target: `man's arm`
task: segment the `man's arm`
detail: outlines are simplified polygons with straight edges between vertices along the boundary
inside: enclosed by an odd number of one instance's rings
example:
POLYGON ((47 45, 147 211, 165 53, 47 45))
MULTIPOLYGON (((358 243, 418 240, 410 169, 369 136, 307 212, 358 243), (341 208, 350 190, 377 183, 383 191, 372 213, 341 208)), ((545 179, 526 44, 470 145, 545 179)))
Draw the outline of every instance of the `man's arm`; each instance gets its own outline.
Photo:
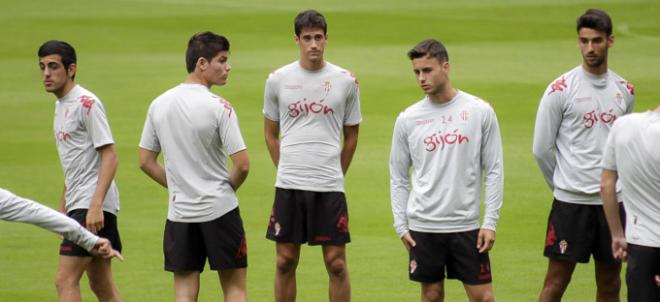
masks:
POLYGON ((242 184, 245 180, 248 174, 249 170, 249 161, 247 151, 245 149, 230 155, 232 163, 232 170, 229 181, 231 186, 234 191, 237 191, 242 184))
POLYGON ((114 144, 107 144, 96 149, 100 157, 100 161, 97 186, 88 210, 86 218, 86 226, 91 232, 95 234, 104 227, 103 208, 103 203, 108 190, 111 184, 118 166, 119 162, 114 149, 114 144))
POLYGON ((66 214, 66 193, 67 187, 66 189, 66 184, 64 184, 62 195, 59 202, 59 210, 61 213, 66 214))
POLYGON ((546 90, 542 99, 541 99, 537 113, 534 131, 533 148, 533 153, 540 169, 547 183, 552 191, 554 188, 553 178, 556 165, 556 138, 563 118, 562 99, 561 91, 556 91, 546 90))
POLYGON ((357 147, 358 139, 359 127, 359 123, 358 125, 344 126, 343 129, 344 139, 340 157, 342 170, 343 174, 346 175, 351 162, 357 147))
POLYGON ((165 169, 163 167, 157 160, 160 152, 156 152, 146 149, 140 147, 139 158, 139 165, 141 170, 160 185, 166 188, 168 187, 165 169))
POLYGON ((394 127, 390 157, 389 167, 390 173, 390 183, 391 205, 394 221, 394 227, 397 234, 401 239, 405 248, 409 250, 411 246, 415 246, 415 242, 409 234, 408 224, 406 211, 410 192, 410 168, 412 163, 407 138, 407 133, 405 129, 404 120, 399 114, 394 127))
POLYGON ((273 121, 267 118, 264 118, 264 131, 265 141, 270 155, 273 162, 276 167, 278 167, 279 160, 280 156, 280 143, 279 136, 280 128, 279 121, 273 121))
POLYGON ((116 256, 121 258, 121 255, 116 251, 112 249, 111 245, 107 239, 100 238, 90 232, 84 228, 77 222, 61 213, 31 200, 20 197, 6 190, 0 189, 0 219, 8 221, 28 223, 62 235, 69 240, 91 252, 95 252, 99 255, 105 258, 110 258, 116 256))
POLYGON ((624 232, 621 223, 616 191, 616 184, 618 176, 617 171, 613 170, 604 169, 602 170, 601 181, 601 196, 603 203, 603 208, 612 238, 612 250, 613 254, 616 259, 626 259, 627 255, 627 244, 624 236, 624 232))
POLYGON ((482 124, 482 143, 480 152, 481 156, 481 166, 484 176, 484 185, 485 195, 484 199, 485 211, 482 226, 478 234, 477 247, 480 253, 486 252, 492 248, 495 242, 496 226, 499 219, 499 214, 503 198, 503 182, 504 184, 502 145, 498 122, 496 115, 493 109, 490 107, 482 124))

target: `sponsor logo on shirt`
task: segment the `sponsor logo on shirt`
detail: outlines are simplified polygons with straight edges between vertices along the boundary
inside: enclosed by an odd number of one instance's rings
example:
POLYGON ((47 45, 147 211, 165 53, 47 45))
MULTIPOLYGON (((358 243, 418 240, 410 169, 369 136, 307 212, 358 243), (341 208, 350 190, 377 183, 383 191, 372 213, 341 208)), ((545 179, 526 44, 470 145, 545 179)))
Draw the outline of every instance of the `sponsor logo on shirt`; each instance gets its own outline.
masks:
POLYGON ((96 101, 92 98, 88 96, 81 96, 80 98, 80 102, 81 102, 83 107, 87 109, 87 114, 89 114, 95 102, 96 101))
POLYGON ((605 112, 598 112, 595 110, 590 111, 583 116, 584 124, 584 128, 591 128, 599 122, 606 124, 612 124, 617 119, 617 115, 612 111, 615 109, 610 109, 605 112))
POLYGON ((316 115, 320 114, 325 115, 330 114, 334 114, 334 110, 330 107, 323 103, 325 100, 325 98, 317 101, 308 100, 307 98, 303 98, 303 99, 290 104, 289 103, 288 110, 288 115, 293 118, 295 118, 299 116, 316 115))
POLYGON ((575 98, 575 102, 582 102, 591 101, 592 99, 592 97, 590 96, 585 96, 583 97, 579 97, 575 98))
POLYGON ((557 91, 562 91, 567 87, 566 83, 565 78, 561 77, 563 78, 557 80, 550 86, 551 90, 548 94, 549 95, 557 91))
POLYGON ((415 121, 415 125, 423 125, 430 124, 435 120, 433 119, 427 119, 423 120, 417 120, 415 121))
POLYGON ((298 90, 303 89, 303 85, 295 84, 287 84, 289 85, 284 85, 284 89, 291 90, 298 90))
POLYGON ((469 138, 460 134, 458 128, 452 131, 454 132, 443 133, 440 131, 434 132, 430 135, 424 138, 425 150, 428 152, 432 152, 439 148, 442 152, 446 145, 459 145, 469 142, 469 138))

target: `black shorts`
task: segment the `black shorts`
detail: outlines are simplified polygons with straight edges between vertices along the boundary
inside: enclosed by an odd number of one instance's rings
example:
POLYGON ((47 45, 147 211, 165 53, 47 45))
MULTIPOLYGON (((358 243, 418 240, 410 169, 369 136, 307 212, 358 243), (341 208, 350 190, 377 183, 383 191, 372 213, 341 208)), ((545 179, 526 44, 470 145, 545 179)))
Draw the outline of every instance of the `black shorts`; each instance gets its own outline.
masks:
MULTIPOLYGON (((117 225, 117 218, 114 214, 103 211, 104 219, 104 227, 95 235, 108 239, 111 243, 114 249, 120 252, 122 251, 122 245, 117 225)), ((87 250, 64 238, 60 246, 60 255, 69 256, 86 257, 90 257, 91 255, 87 250)), ((86 218, 88 210, 86 209, 76 209, 67 213, 67 216, 79 222, 82 226, 86 226, 86 218)))
POLYGON ((660 287, 657 286, 654 279, 656 275, 660 275, 660 248, 656 248, 637 245, 632 244, 628 244, 628 261, 626 275, 626 281, 628 288, 628 301, 660 301, 660 287))
MULTIPOLYGON (((620 263, 612 256, 611 243, 611 234, 601 205, 584 205, 564 202, 554 199, 548 220, 545 244, 544 255, 551 259, 572 262, 588 263, 591 253, 596 261, 606 263, 620 263)), ((619 203, 620 217, 625 226, 623 204, 619 203)))
POLYGON ((207 257, 211 270, 218 270, 242 268, 247 268, 247 248, 244 228, 238 207, 233 210, 214 220, 200 223, 190 223, 166 221, 163 244, 165 270, 173 272, 194 271, 203 272, 207 257))
POLYGON ((275 198, 267 231, 266 238, 281 243, 290 243, 301 244, 306 242, 310 245, 329 245, 342 246, 350 242, 348 210, 344 192, 317 192, 276 188, 275 198))
POLYGON ((479 230, 451 233, 424 233, 410 230, 410 234, 417 244, 409 250, 409 279, 415 281, 426 283, 432 283, 442 281, 445 277, 445 267, 447 272, 447 277, 451 279, 458 279, 465 284, 472 285, 488 284, 492 282, 489 257, 487 253, 479 253, 476 247, 479 230))

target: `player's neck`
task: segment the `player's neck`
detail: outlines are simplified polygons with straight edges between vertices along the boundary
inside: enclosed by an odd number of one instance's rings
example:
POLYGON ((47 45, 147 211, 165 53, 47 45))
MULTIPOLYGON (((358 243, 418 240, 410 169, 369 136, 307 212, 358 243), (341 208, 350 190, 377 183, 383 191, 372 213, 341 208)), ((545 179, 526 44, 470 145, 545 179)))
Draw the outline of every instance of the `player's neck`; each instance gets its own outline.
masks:
POLYGON ((186 84, 198 84, 203 85, 210 89, 211 87, 211 83, 210 83, 205 79, 199 75, 194 72, 190 73, 189 73, 186 79, 183 83, 186 84))
POLYGON ((299 61, 300 66, 304 69, 308 71, 317 71, 321 69, 325 66, 325 60, 321 58, 322 59, 314 61, 306 60, 301 58, 299 61))
POLYGON ((607 62, 604 62, 604 63, 596 67, 591 67, 589 66, 585 63, 582 64, 582 68, 587 72, 594 75, 600 75, 605 74, 608 70, 607 62))
POLYGON ((458 94, 457 90, 452 87, 452 86, 448 84, 445 88, 433 94, 428 94, 429 100, 433 103, 440 104, 444 104, 449 102, 458 94))
POLYGON ((76 85, 75 81, 73 80, 69 81, 67 81, 62 87, 60 90, 52 92, 58 99, 60 99, 66 96, 76 85))

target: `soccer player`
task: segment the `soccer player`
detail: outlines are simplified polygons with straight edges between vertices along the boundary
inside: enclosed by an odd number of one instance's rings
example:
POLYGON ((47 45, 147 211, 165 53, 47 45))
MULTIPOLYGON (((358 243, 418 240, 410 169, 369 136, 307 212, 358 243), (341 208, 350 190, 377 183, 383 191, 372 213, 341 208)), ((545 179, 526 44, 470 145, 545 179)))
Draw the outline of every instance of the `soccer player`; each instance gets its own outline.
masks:
POLYGON ((447 50, 440 41, 429 39, 420 42, 408 52, 418 84, 426 96, 399 114, 394 127, 390 158, 390 180, 391 202, 395 230, 409 254, 409 279, 421 283, 421 301, 443 301, 445 272, 450 279, 459 279, 463 284, 470 301, 494 301, 490 264, 488 252, 494 245, 499 212, 502 202, 503 180, 503 167, 501 138, 496 115, 492 107, 480 98, 454 88, 449 79, 450 68, 447 50), (481 226, 479 221, 482 195, 482 182, 485 187, 485 212, 481 226))
POLYGON ((614 43, 611 18, 602 10, 590 9, 577 19, 577 43, 583 58, 583 63, 564 74, 548 85, 540 102, 536 119, 533 147, 533 152, 542 174, 553 192, 554 199, 548 219, 544 255, 550 259, 540 301, 560 301, 569 283, 576 264, 588 262, 592 253, 594 258, 598 301, 619 301, 621 263, 612 256, 610 245, 611 239, 603 212, 600 194, 600 165, 603 147, 611 127, 617 118, 633 111, 634 93, 632 85, 608 68, 608 50, 614 43))
POLYGON ((358 82, 350 72, 325 60, 323 56, 328 37, 326 20, 318 11, 308 10, 298 14, 294 20, 295 41, 300 51, 299 59, 273 72, 266 81, 263 112, 265 140, 271 157, 277 169, 275 197, 266 237, 276 242, 275 301, 294 301, 296 296, 296 269, 299 262, 301 244, 321 245, 325 264, 329 277, 329 301, 350 301, 350 283, 346 260, 345 244, 350 242, 347 205, 344 193, 344 176, 347 172, 357 146, 359 124, 361 119, 358 82), (343 132, 343 145, 340 140, 343 132))
POLYGON ((6 190, 0 188, 0 220, 16 222, 29 223, 59 234, 93 254, 105 258, 109 258, 116 257, 123 262, 123 258, 119 252, 113 249, 109 240, 104 238, 99 237, 90 232, 73 219, 63 214, 36 202, 16 195, 6 190))
POLYGON ((247 150, 239 128, 237 113, 228 101, 209 90, 214 85, 222 86, 226 84, 231 67, 229 63, 229 41, 224 37, 211 32, 200 32, 190 38, 186 52, 186 64, 188 75, 185 81, 157 97, 149 107, 140 143, 140 167, 150 178, 169 190, 169 206, 164 235, 165 270, 174 273, 175 301, 197 301, 201 274, 208 258, 210 269, 218 272, 225 301, 247 301, 246 285, 247 253, 246 239, 237 199, 236 192, 247 177, 249 166, 247 150), (164 168, 157 160, 161 151, 166 159, 164 168), (227 162, 228 155, 233 163, 230 173, 227 162))
MULTIPOLYGON (((110 240, 114 248, 121 252, 122 246, 117 226, 117 216, 119 209, 119 195, 117 187, 113 179, 118 165, 113 139, 103 105, 98 97, 75 82, 77 67, 75 50, 69 43, 52 40, 44 43, 38 50, 39 64, 42 78, 46 91, 54 94, 57 98, 54 117, 54 135, 65 178, 64 191, 60 203, 60 210, 82 224, 93 233, 110 240)), ((112 278, 111 260, 92 256, 88 251, 65 239, 60 246, 59 266, 56 278, 59 300, 73 301, 80 300, 79 281, 82 275, 86 271, 91 289, 100 301, 122 301, 121 296, 112 278)))
POLYGON ((660 301, 660 287, 656 286, 656 276, 660 274, 660 127, 660 106, 653 111, 631 114, 618 119, 612 128, 604 148, 602 163, 601 194, 603 201, 603 206, 612 237, 612 251, 616 259, 628 259, 626 279, 628 287, 628 301, 660 301), (617 203, 617 179, 620 180, 625 209, 626 218, 625 239, 617 203))

